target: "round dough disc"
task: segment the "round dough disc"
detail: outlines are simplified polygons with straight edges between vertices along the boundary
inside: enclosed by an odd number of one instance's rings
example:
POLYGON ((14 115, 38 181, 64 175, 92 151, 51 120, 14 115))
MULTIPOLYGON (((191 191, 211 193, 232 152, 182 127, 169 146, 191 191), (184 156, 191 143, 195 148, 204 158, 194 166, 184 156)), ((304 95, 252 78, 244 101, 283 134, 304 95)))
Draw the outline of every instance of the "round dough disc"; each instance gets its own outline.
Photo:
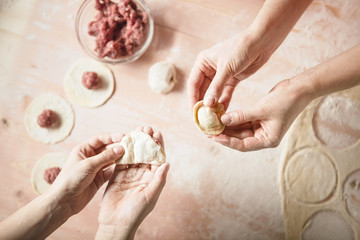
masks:
POLYGON ((55 153, 49 153, 43 156, 38 160, 33 168, 31 177, 31 181, 33 189, 36 193, 41 194, 47 191, 51 186, 51 184, 47 183, 44 179, 44 174, 46 169, 54 167, 58 167, 62 169, 67 159, 68 155, 69 154, 61 153, 57 153, 53 152, 55 153))
POLYGON ((158 62, 151 66, 148 73, 148 82, 150 87, 154 92, 161 93, 167 93, 171 91, 174 87, 176 82, 176 74, 174 66, 170 63, 165 61, 161 62, 158 62))
POLYGON ((356 170, 358 171, 353 172, 346 180, 344 184, 343 195, 343 199, 345 200, 345 204, 348 211, 351 216, 359 223, 360 223, 360 170, 356 170))
POLYGON ((97 107, 105 103, 111 96, 114 90, 114 80, 113 75, 111 71, 107 66, 103 64, 90 59, 80 59, 76 62, 75 62, 67 73, 64 80, 64 89, 69 100, 73 103, 78 105, 82 107, 97 107), (92 72, 96 72, 100 78, 101 84, 99 88, 95 89, 87 89, 82 83, 82 77, 83 73, 88 71, 92 72))
POLYGON ((161 145, 156 143, 152 137, 145 133, 137 130, 125 136, 120 143, 123 147, 125 151, 124 155, 120 158, 117 164, 135 164, 140 163, 153 164, 160 165, 166 162, 166 158, 165 153, 161 145))
POLYGON ((290 159, 285 171, 285 180, 290 193, 299 201, 307 203, 318 203, 327 200, 333 193, 337 184, 337 175, 333 164, 327 156, 319 151, 311 149, 304 149, 295 153, 290 159))
POLYGON ((24 119, 25 124, 27 131, 31 137, 37 141, 48 144, 51 143, 55 143, 64 140, 70 133, 74 125, 74 113, 72 108, 70 104, 64 99, 56 94, 50 93, 46 93, 37 97, 31 102, 26 111, 24 119), (58 119, 60 123, 59 126, 50 128, 43 128, 38 125, 37 120, 38 116, 46 109, 49 109, 57 113, 58 119))

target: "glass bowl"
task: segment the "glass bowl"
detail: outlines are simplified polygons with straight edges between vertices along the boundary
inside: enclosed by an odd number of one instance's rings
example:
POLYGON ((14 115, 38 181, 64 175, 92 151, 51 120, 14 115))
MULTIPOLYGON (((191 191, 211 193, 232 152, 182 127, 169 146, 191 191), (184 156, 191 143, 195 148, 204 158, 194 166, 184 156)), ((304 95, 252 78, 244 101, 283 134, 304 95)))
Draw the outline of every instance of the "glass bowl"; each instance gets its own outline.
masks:
POLYGON ((114 64, 118 63, 122 63, 131 62, 136 60, 146 51, 150 44, 152 40, 154 32, 154 22, 147 4, 144 0, 132 0, 137 6, 137 8, 145 12, 148 17, 148 21, 145 26, 145 34, 146 38, 141 46, 137 47, 132 55, 123 56, 118 58, 110 58, 108 57, 100 58, 95 50, 96 38, 88 34, 88 25, 90 22, 95 20, 95 16, 99 13, 95 8, 95 0, 85 0, 81 5, 78 11, 76 16, 75 27, 77 38, 80 44, 86 53, 92 58, 96 60, 101 62, 114 64))

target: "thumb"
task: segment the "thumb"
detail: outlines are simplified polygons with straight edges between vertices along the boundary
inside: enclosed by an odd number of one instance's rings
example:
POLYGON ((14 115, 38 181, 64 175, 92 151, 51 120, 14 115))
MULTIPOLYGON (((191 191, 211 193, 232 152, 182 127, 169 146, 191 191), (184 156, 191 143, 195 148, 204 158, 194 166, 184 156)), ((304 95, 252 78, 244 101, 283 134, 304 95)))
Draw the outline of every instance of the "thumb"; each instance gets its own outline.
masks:
POLYGON ((145 192, 148 197, 149 200, 155 199, 155 201, 156 201, 160 194, 165 184, 167 175, 169 168, 169 163, 164 163, 157 169, 152 179, 149 184, 145 190, 147 192, 145 192))
POLYGON ((251 109, 234 111, 226 113, 221 116, 221 122, 226 126, 234 126, 253 121, 258 120, 262 117, 262 113, 255 108, 251 109))
POLYGON ((111 148, 103 151, 100 153, 94 156, 87 159, 88 163, 89 161, 90 166, 93 170, 98 171, 102 168, 110 164, 112 164, 121 157, 124 153, 124 149, 119 143, 111 148))
POLYGON ((223 69, 219 68, 216 73, 208 88, 204 97, 204 105, 210 107, 216 104, 219 100, 221 96, 225 86, 226 82, 230 76, 229 75, 228 71, 224 70, 227 68, 223 69))

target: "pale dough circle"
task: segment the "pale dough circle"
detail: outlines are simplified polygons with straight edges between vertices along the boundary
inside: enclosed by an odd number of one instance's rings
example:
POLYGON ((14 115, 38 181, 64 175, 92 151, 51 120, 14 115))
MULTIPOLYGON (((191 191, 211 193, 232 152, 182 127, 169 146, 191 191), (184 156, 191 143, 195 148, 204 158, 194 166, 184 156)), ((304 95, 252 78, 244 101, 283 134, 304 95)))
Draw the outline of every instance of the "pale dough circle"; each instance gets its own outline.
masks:
POLYGON ((302 232, 301 237, 302 240, 351 240, 355 240, 354 231, 349 223, 338 213, 334 211, 328 210, 324 210, 316 213, 307 221, 302 232))
POLYGON ((156 143, 152 137, 145 133, 139 130, 132 132, 124 137, 120 143, 123 147, 125 151, 124 155, 117 161, 117 164, 135 164, 140 163, 153 164, 160 165, 166 162, 166 158, 165 153, 163 149, 160 144, 156 143))
POLYGON ((360 223, 360 170, 356 170, 358 171, 353 172, 346 180, 344 184, 343 197, 347 210, 352 217, 359 223, 360 223))
POLYGON ((82 107, 97 107, 105 103, 111 96, 114 90, 114 78, 111 70, 107 66, 103 64, 90 59, 80 59, 76 62, 75 62, 67 73, 64 79, 64 89, 67 96, 71 102, 78 105, 82 107), (96 72, 100 78, 101 84, 99 88, 95 89, 87 89, 82 83, 82 76, 84 72, 96 72))
POLYGON ((314 133, 322 144, 335 148, 346 148, 356 143, 360 137, 360 104, 356 100, 342 96, 327 96, 319 103, 314 112, 312 122, 314 133))
POLYGON ((225 128, 220 119, 222 114, 226 113, 225 112, 223 105, 221 103, 217 103, 216 105, 212 107, 208 107, 203 104, 203 101, 198 101, 200 102, 196 103, 193 109, 193 118, 196 125, 200 130, 206 134, 211 135, 217 135, 221 133, 225 128))
POLYGON ((331 197, 337 185, 337 174, 334 166, 330 159, 323 153, 314 149, 306 148, 297 152, 291 157, 285 170, 285 178, 287 189, 298 201, 306 203, 319 203, 325 201, 331 197))
POLYGON ((150 67, 148 74, 148 82, 150 87, 154 92, 159 93, 167 93, 171 91, 174 87, 176 83, 176 72, 174 67, 171 63, 164 61, 156 63, 150 67))
POLYGON ((50 153, 46 154, 43 156, 38 160, 33 168, 31 176, 31 181, 33 189, 36 193, 41 194, 47 191, 51 186, 51 184, 47 183, 44 179, 44 175, 45 171, 49 168, 58 167, 62 169, 68 157, 68 154, 63 153, 59 152, 53 152, 55 153, 50 153))
POLYGON ((74 125, 74 114, 73 110, 71 106, 68 102, 58 95, 53 93, 45 93, 35 98, 30 104, 27 108, 24 119, 25 124, 27 131, 32 138, 38 141, 44 143, 49 144, 55 143, 61 141, 67 137, 70 133, 74 125), (59 123, 56 127, 48 128, 43 128, 38 125, 37 121, 38 117, 45 109, 49 109, 55 112, 57 115, 59 123))

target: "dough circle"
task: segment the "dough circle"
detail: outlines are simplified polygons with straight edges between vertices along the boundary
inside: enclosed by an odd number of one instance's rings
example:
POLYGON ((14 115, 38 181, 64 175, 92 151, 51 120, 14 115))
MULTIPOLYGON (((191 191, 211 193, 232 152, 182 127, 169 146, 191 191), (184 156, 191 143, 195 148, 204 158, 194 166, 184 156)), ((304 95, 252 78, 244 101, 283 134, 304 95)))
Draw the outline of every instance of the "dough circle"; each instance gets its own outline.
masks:
POLYGON ((323 153, 314 149, 306 148, 297 152, 291 157, 285 170, 285 179, 287 188, 289 191, 298 201, 306 203, 319 203, 325 201, 331 197, 337 185, 337 176, 335 168, 330 159, 323 153))
POLYGON ((355 240, 354 231, 349 223, 338 213, 334 211, 328 210, 321 210, 323 211, 316 212, 306 223, 302 232, 301 237, 302 240, 351 240, 355 240))
POLYGON ((174 67, 171 63, 164 61, 156 63, 150 67, 148 74, 148 82, 150 87, 154 92, 159 93, 167 93, 171 91, 174 87, 176 83, 176 72, 174 67))
POLYGON ((225 113, 224 106, 220 103, 216 103, 216 105, 212 107, 208 107, 203 104, 203 101, 198 101, 200 102, 196 103, 193 109, 193 115, 194 121, 196 125, 200 130, 206 134, 211 135, 217 135, 221 133, 225 129, 225 125, 223 125, 220 119, 221 115, 225 113))
POLYGON ((360 170, 356 170, 358 171, 353 172, 346 180, 344 184, 343 197, 347 210, 352 217, 359 223, 360 223, 360 170))
POLYGON ((360 137, 360 104, 356 100, 343 96, 327 96, 319 103, 315 109, 312 120, 313 131, 318 140, 325 145, 338 149, 347 148, 356 143, 360 137))
POLYGON ((33 189, 37 194, 41 194, 47 191, 51 186, 51 184, 47 183, 44 179, 44 174, 46 169, 54 167, 58 167, 62 169, 68 157, 68 154, 63 153, 59 152, 52 152, 54 153, 50 153, 46 154, 39 159, 34 166, 32 172, 31 177, 31 181, 33 189))
POLYGON ((142 163, 160 165, 166 162, 166 156, 164 151, 160 144, 156 143, 154 139, 150 136, 142 131, 137 130, 132 132, 124 137, 120 143, 123 147, 125 151, 124 155, 117 161, 117 164, 133 164, 142 163))
POLYGON ((71 102, 78 105, 82 107, 97 107, 105 103, 111 96, 114 90, 115 85, 114 82, 114 78, 111 70, 107 66, 103 64, 90 59, 80 59, 72 65, 70 69, 65 76, 64 81, 64 89, 67 96, 71 102), (87 89, 82 83, 82 76, 84 72, 96 72, 100 78, 101 84, 99 88, 95 89, 87 89))
POLYGON ((24 119, 25 124, 27 131, 31 137, 37 141, 48 144, 56 143, 63 140, 70 134, 72 129, 74 125, 74 114, 73 110, 71 106, 68 102, 58 95, 53 93, 46 93, 37 97, 31 102, 26 111, 24 119), (50 128, 43 128, 38 125, 37 120, 38 116, 46 109, 49 109, 55 112, 58 116, 59 126, 54 127, 50 128))

